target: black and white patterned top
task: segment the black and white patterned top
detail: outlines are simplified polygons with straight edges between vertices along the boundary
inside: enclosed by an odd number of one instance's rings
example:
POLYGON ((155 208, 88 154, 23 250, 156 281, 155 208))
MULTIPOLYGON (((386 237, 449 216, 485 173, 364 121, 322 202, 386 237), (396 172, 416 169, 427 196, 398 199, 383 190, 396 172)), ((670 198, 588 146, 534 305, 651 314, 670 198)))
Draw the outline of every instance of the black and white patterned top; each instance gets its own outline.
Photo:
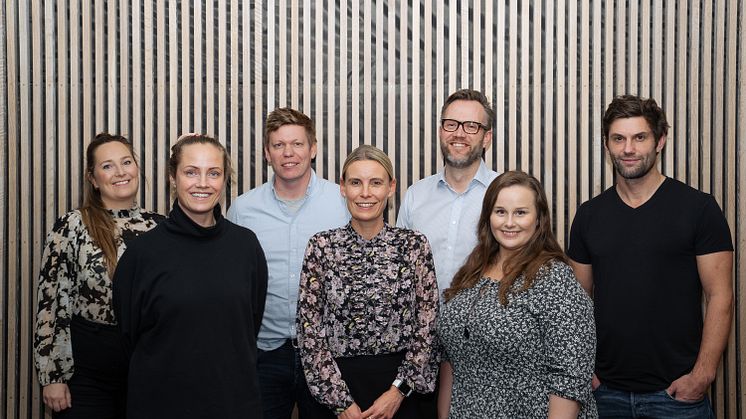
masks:
MULTIPOLYGON (((38 290, 38 308, 34 347, 34 352, 39 381, 43 385, 68 381, 73 373, 74 367, 70 333, 70 323, 74 314, 91 321, 111 325, 116 324, 112 306, 112 284, 108 274, 102 251, 95 245, 86 228, 79 210, 74 210, 64 215, 57 220, 47 238, 41 262, 38 290)), ((109 210, 119 231, 118 258, 123 254, 128 240, 155 227, 165 217, 134 207, 122 210, 109 210)))
POLYGON ((394 353, 405 351, 405 357, 396 377, 404 380, 418 392, 433 392, 437 368, 434 355, 435 325, 438 307, 438 290, 430 247, 424 235, 410 230, 386 225, 372 240, 365 240, 349 224, 345 227, 318 233, 311 238, 307 247, 301 275, 297 322, 297 333, 303 365, 309 388, 316 399, 332 409, 349 407, 354 401, 333 358, 394 353))
MULTIPOLYGON (((444 359, 451 362, 453 369, 453 382, 450 418, 547 418, 549 394, 581 402, 580 418, 597 418, 596 404, 591 392, 591 379, 594 368, 595 350, 595 331, 592 302, 576 280, 570 266, 560 262, 552 262, 539 270, 534 286, 523 292, 509 295, 507 307, 500 305, 498 295, 500 283, 484 277, 475 287, 464 290, 442 306, 437 328, 444 359)), ((520 278, 514 282, 515 289, 519 289, 524 281, 520 278)))

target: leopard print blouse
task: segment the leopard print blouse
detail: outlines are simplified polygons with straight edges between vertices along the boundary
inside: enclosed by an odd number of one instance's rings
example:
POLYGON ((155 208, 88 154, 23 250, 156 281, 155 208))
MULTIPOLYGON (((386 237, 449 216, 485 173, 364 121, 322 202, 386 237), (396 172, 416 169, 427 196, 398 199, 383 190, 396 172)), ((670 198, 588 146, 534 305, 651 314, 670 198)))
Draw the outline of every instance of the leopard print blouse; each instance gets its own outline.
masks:
MULTIPOLYGON (((79 209, 66 214, 57 220, 47 238, 41 262, 38 290, 38 307, 34 346, 34 353, 39 382, 43 385, 68 381, 73 373, 74 367, 69 325, 74 314, 87 320, 109 325, 116 324, 112 306, 112 285, 101 249, 95 245, 84 224, 79 209)), ((164 217, 137 207, 121 210, 109 210, 119 231, 118 258, 123 254, 127 241, 155 227, 164 217)))

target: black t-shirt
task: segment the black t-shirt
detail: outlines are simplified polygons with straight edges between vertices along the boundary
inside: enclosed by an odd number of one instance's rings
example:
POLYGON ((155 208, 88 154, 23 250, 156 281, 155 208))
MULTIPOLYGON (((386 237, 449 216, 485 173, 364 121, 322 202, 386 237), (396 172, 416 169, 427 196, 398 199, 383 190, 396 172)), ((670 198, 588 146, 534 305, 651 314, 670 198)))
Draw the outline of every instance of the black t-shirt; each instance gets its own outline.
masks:
POLYGON ((702 289, 695 256, 733 249, 730 231, 715 198, 668 177, 649 200, 637 208, 631 208, 622 201, 614 186, 578 208, 571 230, 567 256, 580 263, 592 265, 594 286, 594 307, 598 340, 596 362, 596 372, 600 380, 610 387, 624 391, 645 392, 663 390, 674 380, 690 371, 696 361, 702 334, 702 289))

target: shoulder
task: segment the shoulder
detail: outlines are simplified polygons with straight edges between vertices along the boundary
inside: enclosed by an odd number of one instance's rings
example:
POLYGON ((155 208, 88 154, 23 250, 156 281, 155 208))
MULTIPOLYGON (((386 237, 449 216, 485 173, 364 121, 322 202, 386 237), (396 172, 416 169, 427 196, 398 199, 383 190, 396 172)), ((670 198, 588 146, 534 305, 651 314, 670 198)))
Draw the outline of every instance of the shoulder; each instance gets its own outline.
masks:
POLYGON ((232 204, 231 208, 232 210, 239 209, 252 206, 255 202, 264 198, 267 194, 271 194, 271 188, 269 182, 266 182, 236 197, 232 204))
POLYGON ((399 241, 405 242, 416 246, 429 245, 428 241, 425 235, 418 231, 403 227, 389 226, 390 234, 399 241))
POLYGON ((688 203, 698 208, 700 208, 713 203, 717 204, 713 196, 710 194, 699 190, 676 179, 671 178, 667 178, 664 184, 670 200, 677 202, 680 204, 688 203))
POLYGON ((146 222, 152 223, 159 224, 166 219, 166 216, 156 212, 142 209, 144 210, 141 210, 141 215, 142 219, 146 222))
POLYGON ((348 237, 347 226, 335 228, 318 232, 312 235, 309 240, 309 246, 313 245, 323 247, 325 247, 332 244, 341 242, 341 240, 348 237))
POLYGON ((49 234, 51 236, 62 236, 67 237, 76 236, 87 230, 83 222, 82 215, 79 209, 77 209, 66 213, 59 217, 55 222, 49 234))
POLYGON ((554 259, 548 262, 540 268, 535 279, 534 286, 546 290, 565 290, 569 289, 574 290, 576 289, 582 291, 581 287, 576 278, 572 269, 569 265, 562 261, 554 259))

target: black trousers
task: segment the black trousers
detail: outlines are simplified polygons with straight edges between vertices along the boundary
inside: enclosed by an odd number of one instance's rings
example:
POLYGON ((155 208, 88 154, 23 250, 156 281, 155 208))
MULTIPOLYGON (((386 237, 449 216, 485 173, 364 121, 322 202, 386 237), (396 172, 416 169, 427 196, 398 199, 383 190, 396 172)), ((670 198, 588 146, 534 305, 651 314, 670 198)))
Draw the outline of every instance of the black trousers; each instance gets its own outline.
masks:
POLYGON ((74 374, 67 383, 71 394, 72 408, 52 414, 55 419, 125 419, 127 379, 127 359, 117 327, 93 322, 74 315, 71 324, 71 337, 74 365, 74 374))

